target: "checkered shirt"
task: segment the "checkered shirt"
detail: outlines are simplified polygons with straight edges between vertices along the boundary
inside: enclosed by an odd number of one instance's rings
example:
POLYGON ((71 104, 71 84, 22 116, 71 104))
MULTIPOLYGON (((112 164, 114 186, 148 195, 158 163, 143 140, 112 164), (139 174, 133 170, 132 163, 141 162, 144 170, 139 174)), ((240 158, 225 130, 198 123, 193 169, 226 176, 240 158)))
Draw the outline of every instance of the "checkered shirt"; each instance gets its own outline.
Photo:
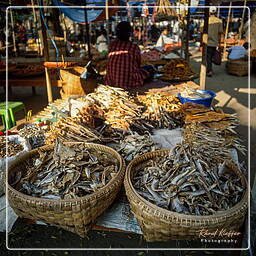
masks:
POLYGON ((105 78, 105 84, 112 86, 120 87, 126 89, 134 88, 143 86, 144 79, 150 76, 147 71, 140 68, 141 63, 141 59, 140 50, 138 46, 132 42, 116 40, 110 44, 109 54, 108 55, 107 74, 105 78))

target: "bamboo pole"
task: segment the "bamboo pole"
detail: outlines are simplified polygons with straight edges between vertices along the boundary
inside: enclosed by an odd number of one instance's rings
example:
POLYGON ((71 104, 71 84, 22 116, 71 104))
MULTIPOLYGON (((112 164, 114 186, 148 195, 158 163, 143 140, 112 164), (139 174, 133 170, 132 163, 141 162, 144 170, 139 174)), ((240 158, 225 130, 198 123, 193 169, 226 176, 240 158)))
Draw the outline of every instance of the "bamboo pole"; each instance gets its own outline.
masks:
POLYGON ((239 40, 241 40, 242 36, 243 29, 244 23, 245 12, 246 8, 245 9, 247 2, 247 0, 244 0, 244 7, 242 15, 242 19, 239 30, 239 40))
POLYGON ((228 16, 228 18, 226 26, 225 34, 224 43, 223 56, 223 60, 227 59, 226 58, 226 42, 228 34, 230 20, 231 12, 232 2, 230 2, 228 16))
MULTIPOLYGON (((45 61, 49 61, 49 49, 47 39, 47 35, 43 20, 40 14, 41 25, 42 33, 42 38, 43 50, 45 61)), ((45 68, 46 82, 47 87, 48 103, 52 103, 53 101, 52 91, 52 87, 49 70, 46 66, 45 68)), ((44 13, 44 10, 41 12, 44 13)))
MULTIPOLYGON (((206 80, 206 76, 207 58, 207 52, 208 34, 209 15, 209 8, 205 8, 204 11, 204 23, 202 39, 202 49, 203 47, 202 56, 202 60, 200 72, 200 88, 203 90, 205 90, 206 86, 205 84, 206 80)), ((206 0, 206 6, 209 6, 209 0, 206 0)))

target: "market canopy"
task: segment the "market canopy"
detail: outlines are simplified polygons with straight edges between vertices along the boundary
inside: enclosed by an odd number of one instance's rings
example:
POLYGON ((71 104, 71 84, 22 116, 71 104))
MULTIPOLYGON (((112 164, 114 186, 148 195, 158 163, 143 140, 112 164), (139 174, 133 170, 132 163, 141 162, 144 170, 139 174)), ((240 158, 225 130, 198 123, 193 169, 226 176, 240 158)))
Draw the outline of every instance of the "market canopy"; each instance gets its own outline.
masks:
MULTIPOLYGON (((61 2, 57 0, 53 0, 53 5, 58 6, 60 7, 60 11, 67 17, 70 19, 75 22, 84 24, 85 22, 85 13, 84 15, 85 9, 83 8, 76 8, 69 4, 61 2), (66 7, 70 7, 71 8, 66 8, 66 7)), ((105 6, 106 2, 107 1, 99 0, 88 0, 84 1, 86 6, 88 6, 92 7, 92 9, 86 9, 87 13, 87 17, 88 23, 99 21, 106 19, 106 14, 105 9, 95 8, 93 10, 93 7, 101 6, 105 6)), ((111 1, 113 0, 108 0, 109 4, 109 6, 116 6, 120 5, 118 0, 111 1)), ((108 8, 109 16, 112 16, 119 9, 115 8, 108 8)))

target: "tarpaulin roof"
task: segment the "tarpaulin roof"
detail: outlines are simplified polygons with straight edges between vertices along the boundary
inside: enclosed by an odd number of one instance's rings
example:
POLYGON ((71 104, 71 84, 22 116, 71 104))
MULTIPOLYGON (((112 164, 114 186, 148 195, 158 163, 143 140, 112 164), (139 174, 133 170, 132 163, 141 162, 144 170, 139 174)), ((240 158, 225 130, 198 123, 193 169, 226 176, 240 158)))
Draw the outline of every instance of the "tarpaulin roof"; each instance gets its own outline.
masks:
MULTIPOLYGON (((58 6, 60 6, 60 11, 66 16, 73 21, 79 23, 85 23, 85 13, 84 15, 85 9, 83 8, 75 8, 68 4, 61 2, 57 0, 53 0, 53 5, 58 6), (69 6, 69 8, 61 8, 68 6, 69 6)), ((88 23, 89 23, 106 19, 105 15, 105 8, 103 9, 96 8, 94 9, 86 9, 87 13, 87 17, 88 23)), ((90 7, 97 6, 103 6, 105 5, 105 1, 101 0, 86 0, 86 6, 90 7)), ((109 0, 109 6, 118 6, 119 4, 118 0, 109 0)), ((109 16, 112 16, 119 9, 115 8, 110 8, 108 9, 109 13, 109 16)))

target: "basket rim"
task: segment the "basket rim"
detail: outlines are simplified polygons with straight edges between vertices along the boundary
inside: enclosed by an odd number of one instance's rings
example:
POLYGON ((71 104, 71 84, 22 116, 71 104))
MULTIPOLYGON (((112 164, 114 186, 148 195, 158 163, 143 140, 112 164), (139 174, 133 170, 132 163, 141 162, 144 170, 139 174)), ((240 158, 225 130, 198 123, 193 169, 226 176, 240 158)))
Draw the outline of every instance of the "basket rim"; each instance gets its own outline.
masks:
MULTIPOLYGON (((248 203, 243 203, 244 200, 247 199, 248 191, 248 186, 247 181, 243 173, 241 172, 243 178, 246 186, 246 189, 240 201, 232 207, 227 210, 221 211, 219 211, 213 214, 209 215, 200 216, 194 215, 190 215, 179 213, 169 210, 160 207, 154 204, 147 200, 137 193, 135 189, 132 184, 131 177, 132 168, 134 164, 138 164, 138 161, 143 160, 145 161, 153 158, 157 156, 163 156, 171 151, 168 149, 162 149, 153 152, 149 152, 137 157, 129 163, 126 170, 125 177, 124 181, 125 189, 132 193, 134 197, 137 197, 145 205, 152 209, 154 209, 162 213, 167 216, 175 216, 179 219, 188 219, 197 221, 204 220, 208 220, 212 218, 216 218, 225 217, 231 214, 237 210, 242 206, 248 205, 248 203)), ((151 214, 158 216, 154 210, 151 214)), ((232 162, 234 165, 234 161, 229 161, 232 162)))
POLYGON ((9 170, 10 170, 15 167, 17 162, 22 161, 23 161, 28 157, 26 156, 32 155, 38 152, 39 149, 45 149, 45 151, 52 150, 50 149, 54 148, 54 144, 43 146, 30 151, 18 157, 8 166, 7 173, 6 178, 7 176, 7 198, 10 191, 20 196, 29 200, 39 201, 43 202, 64 203, 73 203, 81 201, 89 201, 94 199, 99 195, 100 195, 105 192, 104 191, 117 183, 120 178, 122 179, 122 175, 123 177, 125 173, 125 166, 126 168, 125 162, 121 155, 118 152, 111 148, 107 146, 99 144, 94 143, 76 142, 69 142, 64 144, 84 144, 85 147, 89 146, 89 148, 93 148, 98 147, 104 151, 109 153, 110 151, 112 155, 116 155, 117 159, 120 160, 119 165, 120 163, 119 169, 116 176, 109 181, 104 187, 93 193, 82 197, 78 197, 73 199, 50 199, 31 196, 20 192, 13 188, 9 183, 8 179, 9 175, 8 176, 9 170))

